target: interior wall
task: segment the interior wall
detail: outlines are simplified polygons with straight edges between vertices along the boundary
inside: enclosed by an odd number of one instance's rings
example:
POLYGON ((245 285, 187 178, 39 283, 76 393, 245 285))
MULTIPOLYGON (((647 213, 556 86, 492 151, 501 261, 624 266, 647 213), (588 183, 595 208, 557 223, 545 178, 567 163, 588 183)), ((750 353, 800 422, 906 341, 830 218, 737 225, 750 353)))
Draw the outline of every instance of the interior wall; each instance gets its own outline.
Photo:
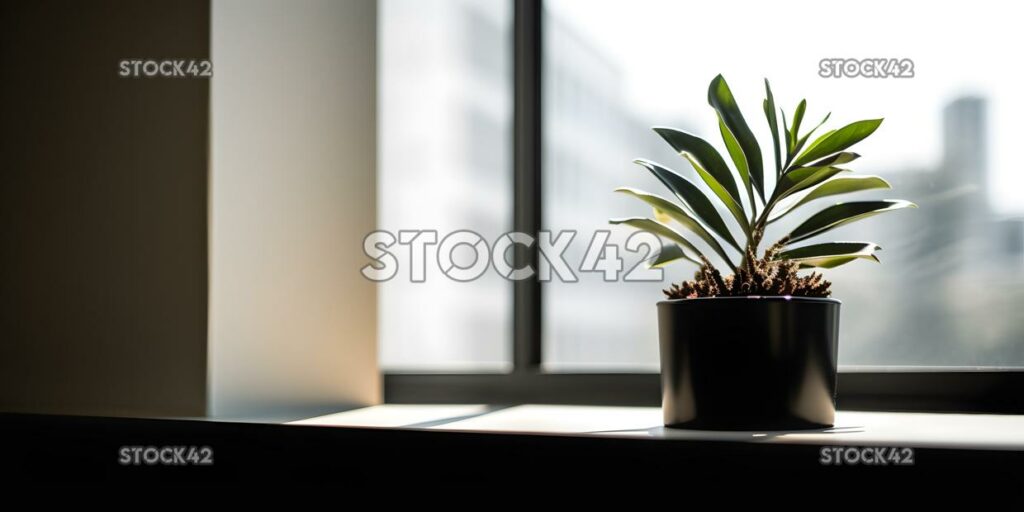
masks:
POLYGON ((328 1, 212 0, 212 49, 214 69, 211 90, 211 190, 209 354, 210 412, 215 417, 291 416, 379 402, 381 394, 376 354, 376 289, 358 271, 366 262, 361 241, 375 227, 376 106, 376 1, 368 0, 328 1))
POLYGON ((209 58, 209 4, 207 0, 94 0, 87 2, 37 0, 30 2, 0 2, 0 328, 0 411, 118 415, 191 416, 205 413, 206 393, 208 80, 192 78, 119 78, 119 60, 129 58, 209 58))

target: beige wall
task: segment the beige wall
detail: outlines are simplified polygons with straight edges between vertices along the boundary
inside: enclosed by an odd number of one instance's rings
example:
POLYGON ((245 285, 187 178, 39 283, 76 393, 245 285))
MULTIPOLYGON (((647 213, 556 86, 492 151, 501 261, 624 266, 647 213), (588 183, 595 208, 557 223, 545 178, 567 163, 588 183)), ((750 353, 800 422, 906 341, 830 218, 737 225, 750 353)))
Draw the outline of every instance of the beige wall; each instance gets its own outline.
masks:
POLYGON ((362 237, 375 226, 375 1, 301 1, 116 0, 0 2, 0 157, 0 411, 150 416, 291 417, 380 401, 380 381, 376 365, 376 298, 374 286, 360 277, 362 237), (214 79, 129 79, 116 76, 120 58, 209 58, 212 44, 214 79))
POLYGON ((126 58, 209 57, 209 4, 207 0, 102 1, 70 2, 42 0, 30 2, 0 2, 0 256, 0 411, 113 415, 191 416, 204 414, 206 398, 206 247, 207 139, 208 82, 204 79, 131 79, 118 77, 118 61, 126 58))
POLYGON ((375 228, 375 157, 376 3, 372 0, 213 0, 212 5, 212 47, 210 207, 209 384, 210 414, 217 417, 294 415, 379 402, 381 394, 376 362, 376 288, 358 272, 367 260, 362 251, 362 238, 375 228))

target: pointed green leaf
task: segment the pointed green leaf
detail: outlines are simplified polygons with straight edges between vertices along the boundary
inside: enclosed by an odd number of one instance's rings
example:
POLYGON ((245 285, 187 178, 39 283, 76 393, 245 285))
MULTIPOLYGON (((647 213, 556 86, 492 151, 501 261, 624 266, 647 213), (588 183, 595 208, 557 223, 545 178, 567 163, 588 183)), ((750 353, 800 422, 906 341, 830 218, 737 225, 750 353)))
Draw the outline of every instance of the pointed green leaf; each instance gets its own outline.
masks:
POLYGON ((670 227, 647 218, 639 217, 631 217, 633 218, 611 219, 608 222, 614 225, 624 224, 668 239, 680 245, 684 250, 689 251, 687 259, 694 262, 698 262, 703 255, 695 246, 679 233, 670 227))
MULTIPOLYGON (((620 187, 615 191, 631 195, 645 202, 698 236, 722 258, 731 267, 736 268, 719 242, 695 219, 678 205, 660 196, 629 187, 620 187)), ((662 223, 666 222, 658 219, 662 223)))
POLYGON ((713 232, 737 250, 742 250, 712 202, 699 187, 688 179, 669 169, 654 162, 643 159, 638 159, 634 162, 646 168, 661 182, 682 202, 690 209, 692 213, 713 232))
POLYGON ((689 154, 727 191, 738 201, 740 197, 734 178, 724 159, 712 145, 699 137, 677 129, 666 127, 656 127, 652 129, 672 146, 674 150, 684 156, 689 154))
POLYGON ((841 152, 825 158, 811 164, 807 167, 819 167, 839 165, 851 162, 860 157, 859 154, 851 152, 841 152))
POLYGON ((802 204, 817 199, 829 196, 873 189, 887 189, 891 188, 889 183, 881 177, 870 175, 862 175, 858 176, 848 176, 835 178, 822 184, 801 200, 802 204))
POLYGON ((800 167, 788 171, 781 177, 773 195, 771 204, 775 205, 781 200, 796 193, 817 185, 842 172, 849 172, 848 170, 835 167, 800 167))
POLYGON ((779 215, 769 220, 769 224, 774 222, 801 206, 814 200, 830 196, 874 189, 887 189, 891 188, 889 183, 880 177, 869 175, 851 176, 837 177, 823 183, 802 198, 779 215))
POLYGON ((794 243, 823 233, 840 226, 868 217, 889 211, 911 207, 917 208, 915 204, 907 201, 899 200, 881 200, 879 201, 870 201, 841 203, 828 207, 812 216, 790 233, 788 244, 794 243))
MULTIPOLYGON (((807 151, 810 151, 829 137, 834 134, 836 130, 830 130, 820 135, 818 138, 817 138, 807 147, 807 151)), ((795 151, 799 151, 806 142, 806 138, 811 134, 807 134, 804 138, 797 142, 795 151)), ((796 154, 793 154, 794 158, 795 158, 796 154)), ((796 165, 794 162, 792 165, 796 165)))
POLYGON ((769 125, 773 141, 773 149, 776 168, 776 176, 781 175, 782 169, 782 163, 779 144, 780 140, 775 102, 770 86, 769 81, 765 79, 766 96, 763 105, 767 121, 769 125))
POLYGON ((733 95, 722 75, 718 75, 710 84, 708 94, 709 104, 716 110, 728 129, 736 139, 745 156, 752 184, 762 200, 765 200, 762 157, 759 146, 753 134, 745 121, 733 95))
MULTIPOLYGON (((802 137, 798 138, 794 134, 793 141, 793 145, 787 157, 787 161, 785 167, 789 167, 792 161, 805 145, 810 136, 830 118, 831 113, 828 113, 818 124, 802 137)), ((835 131, 833 130, 825 134, 814 142, 812 147, 835 131)))
POLYGON ((684 154, 684 156, 702 179, 726 207, 737 221, 741 227, 744 233, 749 235, 751 231, 750 223, 746 217, 741 203, 735 198, 706 170, 689 154, 684 154))
POLYGON ((694 259, 685 253, 679 245, 673 243, 663 245, 661 249, 655 255, 648 259, 647 263, 649 268, 660 268, 665 266, 670 263, 683 259, 699 265, 702 263, 694 259))
POLYGON ((795 142, 789 131, 785 111, 780 109, 783 128, 783 132, 785 140, 785 146, 787 153, 787 158, 783 168, 788 167, 789 162, 792 158, 793 149, 792 149, 795 142))
POLYGON ((799 131, 806 109, 806 99, 803 99, 798 105, 795 110, 791 130, 791 136, 794 141, 799 140, 799 131))
POLYGON ((742 183, 747 190, 751 190, 751 184, 748 165, 746 159, 738 142, 725 125, 719 115, 719 129, 728 152, 740 176, 742 183))
POLYGON ((877 244, 866 242, 831 242, 827 243, 817 244, 791 249, 778 254, 779 259, 787 259, 800 263, 802 268, 816 267, 821 268, 833 268, 857 259, 869 259, 879 261, 874 252, 882 249, 877 244))
POLYGON ((805 164, 843 150, 871 135, 881 123, 883 119, 874 119, 855 122, 837 130, 807 149, 792 164, 796 166, 801 166, 805 164))
POLYGON ((803 263, 801 262, 798 267, 799 270, 819 268, 824 268, 829 269, 840 266, 855 260, 858 258, 841 256, 837 256, 835 257, 829 258, 821 265, 815 265, 803 263), (826 264, 829 266, 824 266, 826 264))

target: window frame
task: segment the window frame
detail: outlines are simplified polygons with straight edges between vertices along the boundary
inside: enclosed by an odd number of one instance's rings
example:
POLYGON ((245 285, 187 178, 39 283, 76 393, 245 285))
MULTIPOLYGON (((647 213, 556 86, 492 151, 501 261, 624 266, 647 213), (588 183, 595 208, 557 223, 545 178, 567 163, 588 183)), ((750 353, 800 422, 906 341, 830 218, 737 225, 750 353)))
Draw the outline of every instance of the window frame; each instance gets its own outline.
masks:
MULTIPOLYGON (((384 372, 384 403, 480 403, 509 405, 526 403, 635 406, 659 406, 660 402, 660 373, 585 373, 545 372, 542 367, 542 285, 536 278, 515 281, 513 288, 512 370, 507 373, 426 373, 384 372)), ((836 403, 840 409, 907 411, 1024 414, 1024 368, 1009 367, 839 367, 836 403)), ((513 0, 513 8, 513 227, 516 232, 537 234, 541 229, 543 135, 542 130, 543 0, 513 0)), ((529 248, 517 246, 513 256, 516 266, 539 263, 539 251, 535 245, 529 248)))

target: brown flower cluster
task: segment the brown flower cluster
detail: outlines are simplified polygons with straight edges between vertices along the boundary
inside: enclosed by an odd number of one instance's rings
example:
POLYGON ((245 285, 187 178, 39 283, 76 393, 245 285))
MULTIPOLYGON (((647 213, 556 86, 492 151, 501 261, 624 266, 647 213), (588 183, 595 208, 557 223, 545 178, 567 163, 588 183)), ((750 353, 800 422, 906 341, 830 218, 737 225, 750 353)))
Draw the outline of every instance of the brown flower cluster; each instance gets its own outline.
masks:
POLYGON ((800 265, 796 262, 775 258, 785 242, 781 241, 765 251, 764 258, 758 259, 752 250, 748 250, 743 264, 734 275, 724 276, 705 258, 701 258, 703 264, 697 271, 693 280, 671 285, 669 289, 663 291, 669 299, 728 296, 784 296, 829 297, 831 284, 819 273, 812 273, 806 276, 796 275, 800 265))

